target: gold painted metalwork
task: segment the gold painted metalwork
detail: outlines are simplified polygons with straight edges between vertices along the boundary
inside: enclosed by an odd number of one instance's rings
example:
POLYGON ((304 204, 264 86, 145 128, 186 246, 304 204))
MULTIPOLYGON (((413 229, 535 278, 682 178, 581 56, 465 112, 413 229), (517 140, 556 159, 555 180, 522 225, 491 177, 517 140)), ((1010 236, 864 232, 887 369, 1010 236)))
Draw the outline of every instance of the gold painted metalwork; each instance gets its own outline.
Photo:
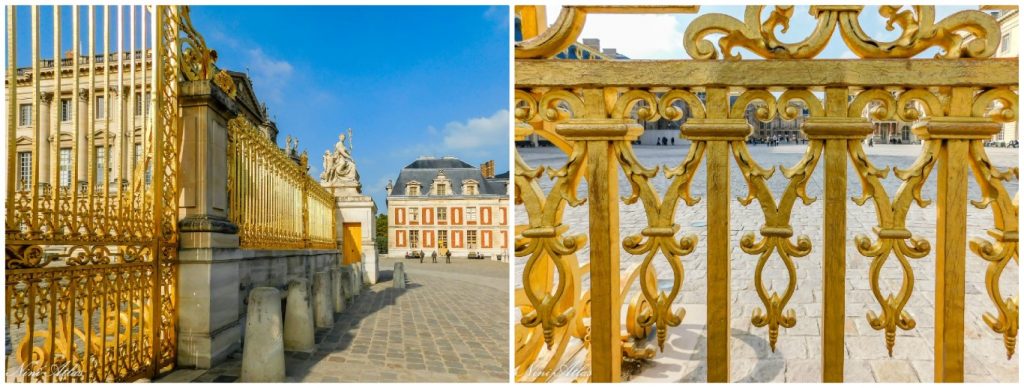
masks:
MULTIPOLYGON (((806 186, 822 152, 823 144, 821 140, 811 139, 802 159, 790 168, 781 167, 783 174, 790 182, 777 203, 768 187, 767 182, 774 173, 774 168, 767 169, 759 165, 749 153, 745 141, 733 141, 731 146, 734 157, 748 187, 748 196, 737 199, 742 205, 747 206, 756 199, 760 205, 765 217, 765 222, 760 231, 762 238, 758 241, 753 232, 745 233, 740 240, 740 248, 746 253, 759 256, 754 277, 755 288, 766 310, 755 309, 751 318, 751 323, 758 327, 768 326, 770 347, 775 351, 779 327, 791 328, 797 323, 794 309, 785 310, 785 306, 796 290, 796 270, 792 258, 805 256, 810 253, 812 246, 810 239, 803 234, 794 242, 788 239, 794 235, 790 220, 794 203, 798 197, 806 207, 816 200, 807 195, 806 186), (781 296, 774 291, 769 295, 764 286, 762 274, 766 264, 774 252, 778 254, 788 273, 788 285, 781 296)), ((756 101, 762 104, 755 110, 755 118, 767 122, 774 118, 777 103, 771 93, 761 90, 752 90, 741 94, 733 105, 730 115, 733 119, 741 119, 748 105, 756 101)), ((822 112, 821 104, 810 92, 798 90, 789 90, 781 96, 780 113, 784 119, 795 119, 795 109, 788 102, 798 100, 810 107, 811 117, 822 112)))
MULTIPOLYGON (((823 380, 842 381, 845 302, 845 266, 846 161, 848 157, 861 181, 863 194, 852 201, 859 206, 872 199, 878 219, 874 237, 854 236, 857 251, 871 260, 868 281, 881 310, 866 312, 869 325, 882 332, 891 356, 898 330, 914 330, 915 320, 904 308, 911 297, 915 278, 909 261, 936 252, 936 381, 963 381, 963 308, 966 247, 989 263, 984 282, 996 311, 981 318, 994 332, 1002 334, 1008 357, 1013 354, 1018 330, 1018 296, 1004 294, 998 283, 1007 264, 1018 261, 1018 205, 1001 183, 1019 177, 1019 168, 1004 172, 991 166, 982 143, 999 130, 999 123, 1018 120, 1017 59, 990 58, 998 43, 999 26, 991 16, 979 11, 963 11, 935 23, 933 7, 881 7, 889 28, 900 27, 903 34, 892 42, 876 42, 862 32, 858 19, 861 6, 815 6, 810 11, 819 24, 801 43, 781 43, 774 34, 777 27, 786 30, 793 8, 777 6, 762 23, 760 7, 749 7, 743 22, 720 14, 700 15, 686 30, 684 48, 695 59, 713 59, 721 52, 725 61, 580 61, 548 60, 577 39, 589 7, 566 7, 555 26, 516 46, 515 120, 517 141, 536 134, 567 153, 565 166, 548 174, 555 180, 552 190, 544 194, 537 182, 546 168, 530 168, 517 153, 515 200, 525 207, 529 225, 517 225, 517 255, 528 260, 515 303, 524 318, 516 328, 516 381, 551 381, 556 368, 581 360, 596 375, 606 376, 620 364, 594 361, 595 356, 607 357, 617 344, 593 340, 614 335, 622 339, 620 359, 655 356, 644 340, 653 332, 661 346, 683 318, 683 311, 671 311, 684 279, 680 256, 691 253, 698 236, 675 237, 679 230, 675 214, 678 198, 695 205, 688 188, 701 159, 708 163, 708 218, 728 217, 728 161, 718 158, 730 150, 749 189, 742 206, 757 200, 765 216, 759 239, 751 232, 740 238, 740 249, 758 257, 754 285, 764 305, 750 319, 755 326, 767 326, 770 345, 775 349, 779 328, 797 325, 795 313, 785 307, 796 290, 795 258, 808 255, 814 245, 807 236, 795 237, 791 217, 796 200, 811 205, 806 186, 820 158, 825 160, 825 201, 824 278, 830 279, 823 303, 823 380), (583 176, 605 177, 604 166, 620 167, 632 189, 622 202, 643 204, 648 225, 637 235, 622 237, 621 250, 644 257, 639 264, 620 272, 620 303, 627 306, 622 334, 608 332, 616 325, 595 324, 590 295, 607 295, 610 282, 588 286, 580 281, 594 266, 580 265, 576 253, 585 242, 583 236, 571 237, 561 219, 565 204, 583 206, 575 194, 583 176), (802 159, 790 168, 780 168, 789 183, 777 202, 767 183, 775 169, 760 166, 743 142, 751 130, 746 118, 794 120, 805 109, 802 130, 810 140, 802 159), (622 135, 634 121, 663 119, 681 122, 681 135, 693 143, 679 166, 663 168, 670 185, 661 198, 649 181, 662 169, 644 167, 622 135), (886 193, 881 182, 890 170, 873 166, 860 143, 871 131, 869 121, 894 119, 915 123, 914 132, 923 142, 916 161, 905 170, 893 170, 902 183, 895 194, 886 193), (905 221, 911 205, 930 206, 922 190, 933 168, 938 171, 937 237, 934 243, 912 234, 905 221), (982 198, 971 202, 976 208, 992 207, 994 222, 989 239, 968 239, 964 231, 968 167, 982 189, 982 198), (784 290, 768 291, 762 278, 765 265, 776 254, 786 268, 788 284, 784 290), (814 60, 836 31, 860 60, 814 60), (879 273, 891 256, 895 256, 904 277, 899 290, 883 293, 879 273), (659 290, 652 262, 664 256, 671 269, 671 286, 659 290), (767 61, 744 61, 732 50, 744 47, 767 61), (933 59, 910 58, 933 46, 943 50, 933 59), (705 37, 719 33, 718 50, 705 37), (627 298, 631 286, 640 290, 627 298)), ((720 317, 714 324, 728 324, 729 288, 711 287, 711 265, 715 265, 719 282, 728 282, 729 244, 712 244, 728 234, 709 226, 708 261, 709 318, 720 317)), ((708 331, 708 380, 728 382, 728 331, 708 331)), ((614 185, 588 185, 588 207, 608 212, 618 195, 614 185)), ((603 223, 591 219, 590 235, 613 236, 620 226, 616 216, 603 223)), ((604 8, 607 13, 674 12, 666 9, 604 8)), ((591 260, 605 260, 606 251, 591 260)))
MULTIPOLYGON (((973 174, 981 189, 982 199, 970 203, 980 209, 991 207, 995 226, 987 232, 993 238, 994 242, 979 238, 972 238, 969 242, 970 250, 981 258, 989 262, 985 277, 986 291, 996 308, 998 314, 984 313, 983 320, 994 332, 1002 334, 1008 360, 1014 355, 1019 325, 1019 296, 1004 297, 1000 289, 999 281, 1006 266, 1011 260, 1019 264, 1019 192, 1012 200, 1001 182, 1013 179, 1019 180, 1019 166, 1006 171, 999 171, 989 160, 985 151, 982 140, 972 140, 969 146, 969 160, 973 174)), ((978 94, 971 109, 973 117, 985 117, 997 122, 1016 122, 1018 115, 1018 95, 1009 89, 997 88, 978 94)))
MULTIPOLYGON (((775 30, 787 31, 793 12, 793 6, 774 6, 767 19, 762 22, 761 16, 764 6, 747 6, 743 22, 725 14, 714 13, 702 15, 689 24, 684 34, 684 50, 694 59, 717 59, 718 55, 712 42, 704 38, 712 34, 723 34, 717 45, 726 60, 740 60, 742 55, 732 53, 734 48, 743 47, 763 58, 778 59, 808 59, 816 57, 826 46, 837 26, 846 45, 855 54, 862 58, 910 58, 931 47, 939 47, 945 50, 936 57, 949 58, 987 58, 993 55, 998 47, 1000 35, 998 23, 990 16, 980 11, 970 10, 958 12, 934 23, 934 6, 914 6, 913 11, 901 10, 903 6, 882 6, 878 12, 887 19, 886 28, 891 31, 898 25, 902 30, 900 37, 890 42, 878 42, 864 32, 858 18, 863 6, 811 6, 810 15, 816 19, 815 29, 803 41, 796 43, 783 43, 776 37, 775 30)), ((537 36, 516 44, 515 58, 550 58, 564 50, 577 39, 585 23, 587 13, 695 13, 696 7, 625 6, 621 7, 570 6, 563 8, 556 22, 537 36)))
POLYGON ((244 116, 240 115, 228 122, 228 153, 227 157, 229 188, 229 217, 239 228, 239 247, 260 249, 311 248, 336 249, 334 197, 309 176, 303 167, 290 158, 244 116))
POLYGON ((861 28, 858 19, 862 6, 812 6, 809 13, 818 20, 814 30, 803 42, 788 44, 778 41, 774 31, 778 27, 786 33, 793 10, 792 6, 776 6, 762 24, 760 15, 764 6, 747 6, 743 23, 725 14, 707 14, 696 19, 687 27, 684 40, 686 51, 693 59, 717 59, 717 54, 712 43, 702 38, 710 34, 724 34, 717 44, 726 60, 739 60, 742 56, 731 53, 734 47, 743 47, 764 58, 779 59, 807 59, 816 57, 824 49, 837 25, 848 48, 861 58, 909 58, 933 46, 940 46, 945 52, 937 55, 946 58, 986 58, 994 54, 999 42, 999 26, 990 16, 978 11, 961 11, 934 24, 934 6, 914 6, 914 11, 899 11, 903 6, 881 6, 879 13, 888 19, 886 29, 892 31, 895 24, 902 28, 901 36, 892 42, 878 42, 869 37, 861 28), (965 39, 959 32, 968 33, 977 39, 965 39))
POLYGON ((237 96, 237 87, 232 77, 228 74, 226 70, 222 70, 217 72, 213 79, 214 83, 226 93, 229 97, 234 98, 237 96))
MULTIPOLYGON (((80 8, 72 8, 72 43, 62 44, 60 6, 54 6, 54 58, 62 57, 59 47, 72 46, 71 72, 62 71, 61 60, 52 61, 53 91, 40 89, 40 68, 47 64, 39 54, 39 6, 31 6, 32 78, 23 80, 12 69, 7 87, 9 102, 16 104, 19 86, 31 84, 35 116, 31 123, 33 138, 52 137, 48 175, 39 157, 32 157, 32 180, 9 188, 7 199, 5 281, 10 334, 22 374, 10 377, 23 382, 106 381, 128 381, 165 371, 176 363, 177 244, 179 131, 178 82, 183 76, 179 51, 183 19, 187 23, 187 7, 152 6, 128 8, 132 17, 125 18, 123 8, 117 8, 116 31, 139 30, 150 39, 137 48, 133 37, 130 67, 123 63, 126 56, 118 54, 118 67, 80 66, 83 58, 96 58, 98 17, 94 8, 88 8, 88 45, 79 34, 80 8), (135 122, 141 125, 141 156, 132 173, 125 168, 109 170, 101 182, 96 172, 96 147, 106 150, 106 166, 113 160, 111 135, 96 139, 96 100, 88 93, 78 93, 87 109, 80 109, 78 100, 72 104, 70 179, 62 183, 58 163, 61 134, 58 109, 51 109, 52 128, 42 128, 38 109, 41 103, 53 101, 68 87, 96 89, 97 70, 117 69, 101 73, 107 85, 137 79, 152 90, 152 112, 144 112, 141 121, 122 122, 115 130, 105 118, 110 133, 123 137, 134 131, 135 122)), ((102 41, 108 58, 115 58, 110 51, 111 11, 103 8, 102 41)), ((10 36, 18 29, 14 6, 8 6, 10 36)), ((9 42, 8 60, 12 67, 17 61, 15 40, 9 42)), ((121 142, 121 166, 125 166, 124 151, 131 143, 121 142)), ((32 151, 36 155, 46 151, 40 140, 32 151)), ((15 177, 15 163, 8 163, 7 176, 15 177)), ((13 140, 16 127, 11 120, 8 133, 13 140)), ((122 109, 126 109, 127 99, 118 99, 122 109)), ((110 90, 99 90, 99 94, 108 98, 110 90)), ((15 141, 7 142, 13 156, 15 141)), ((12 107, 7 114, 12 121, 15 113, 12 107)))

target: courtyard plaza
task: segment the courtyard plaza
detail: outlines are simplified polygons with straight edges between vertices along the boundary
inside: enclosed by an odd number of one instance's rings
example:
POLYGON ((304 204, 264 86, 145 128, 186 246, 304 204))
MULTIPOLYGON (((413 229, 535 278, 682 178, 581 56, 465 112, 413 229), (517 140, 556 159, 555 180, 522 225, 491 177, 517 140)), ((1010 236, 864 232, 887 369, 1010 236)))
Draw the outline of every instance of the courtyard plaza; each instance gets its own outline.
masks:
MULTIPOLYGON (((508 382, 508 263, 452 257, 452 264, 446 264, 442 256, 433 264, 429 257, 421 264, 418 260, 380 256, 381 279, 377 284, 363 287, 360 294, 337 316, 333 328, 316 333, 317 350, 312 353, 286 352, 286 382, 508 382), (405 289, 392 288, 394 262, 403 262, 408 282, 405 289)), ((210 369, 179 369, 157 382, 238 382, 242 363, 240 350, 225 362, 210 369)))
MULTIPOLYGON (((777 349, 773 354, 768 342, 767 327, 754 327, 750 317, 756 307, 764 310, 753 283, 757 257, 741 251, 738 240, 748 231, 757 234, 765 219, 756 201, 745 207, 734 198, 747 195, 747 184, 730 156, 730 216, 731 301, 731 382, 821 382, 822 251, 823 237, 823 159, 819 161, 807 186, 808 195, 817 200, 807 207, 798 200, 790 220, 796 236, 807 235, 814 247, 808 256, 794 259, 798 286, 787 306, 796 311, 797 323, 792 329, 780 328, 777 349)), ((923 197, 934 202, 925 209, 911 204, 906 226, 916 235, 927 239, 933 248, 927 257, 909 260, 915 279, 913 293, 904 310, 914 317, 918 325, 909 331, 898 330, 892 358, 885 348, 884 332, 872 329, 865 316, 868 311, 882 312, 871 291, 869 279, 870 260, 857 251, 853 239, 858 233, 875 238, 872 228, 878 224, 872 202, 857 206, 852 200, 847 202, 847 260, 845 348, 845 382, 933 382, 935 291, 936 164, 922 190, 923 197)), ((706 168, 703 161, 691 184, 693 196, 702 200, 690 208, 681 200, 674 219, 681 226, 677 235, 697 234, 699 242, 693 253, 681 259, 684 270, 683 286, 676 303, 687 310, 681 325, 670 329, 665 351, 644 364, 631 381, 666 381, 705 382, 707 374, 706 334, 707 268, 706 168)), ((965 351, 965 382, 1017 382, 1019 353, 1008 361, 1001 337, 982 322, 982 313, 997 313, 985 290, 984 280, 987 263, 967 249, 966 266, 965 351)), ((768 184, 777 202, 789 181, 778 170, 779 165, 791 167, 802 157, 807 145, 748 145, 754 159, 765 168, 777 167, 768 184)), ((876 145, 869 148, 865 143, 864 150, 874 166, 908 168, 920 153, 920 145, 876 145)), ((683 160, 690 145, 674 146, 633 146, 641 163, 648 168, 678 165, 683 160)), ((555 147, 517 149, 528 165, 558 168, 565 164, 566 156, 555 147)), ((648 224, 642 203, 620 205, 621 238, 638 233, 648 224)), ((788 273, 777 254, 769 259, 762 277, 767 290, 782 293, 788 282, 788 273)), ((967 236, 989 238, 985 232, 993 225, 991 209, 978 209, 967 203, 967 236)), ((903 279, 896 257, 890 256, 882 270, 880 282, 883 295, 896 294, 903 279)), ((566 235, 588 234, 588 213, 586 204, 576 208, 566 207, 563 223, 570 227, 566 235)), ((1018 149, 985 148, 993 164, 1001 170, 1018 165, 1018 149)), ((1004 271, 1000 283, 1005 297, 1018 295, 1019 268, 1013 260, 1004 271)), ((671 286, 671 268, 660 254, 654 261, 661 287, 671 286)), ((851 163, 848 167, 848 198, 861 197, 861 184, 851 163)), ((894 196, 901 182, 890 171, 883 183, 890 197, 894 196)), ((661 169, 652 182, 659 197, 664 195, 668 182, 661 169)), ((643 257, 621 251, 621 269, 643 261, 643 257)), ((525 258, 516 258, 514 283, 521 288, 525 258)), ((969 199, 978 200, 981 195, 973 176, 969 176, 969 199)), ((631 186, 620 171, 620 196, 628 196, 631 186)), ((516 207, 516 224, 527 223, 524 206, 516 207)), ((582 263, 589 261, 589 244, 576 253, 582 263)), ((1018 181, 1003 182, 1011 196, 1016 195, 1018 181)), ((539 184, 547 194, 553 184, 544 174, 539 184)), ((577 191, 581 199, 587 195, 585 179, 577 191)), ((639 292, 635 283, 628 298, 639 292)), ((589 277, 584 277, 585 287, 589 287, 589 277)))

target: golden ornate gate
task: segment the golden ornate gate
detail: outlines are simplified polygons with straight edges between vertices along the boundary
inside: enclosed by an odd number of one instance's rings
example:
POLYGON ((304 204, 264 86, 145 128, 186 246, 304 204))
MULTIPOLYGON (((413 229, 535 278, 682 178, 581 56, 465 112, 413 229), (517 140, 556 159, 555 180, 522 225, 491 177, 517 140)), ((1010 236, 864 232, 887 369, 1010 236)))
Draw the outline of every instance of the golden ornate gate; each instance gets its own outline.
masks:
POLYGON ((1000 27, 992 16, 980 11, 962 11, 936 22, 933 6, 881 7, 881 14, 903 30, 898 40, 883 43, 868 36, 858 22, 862 6, 812 6, 810 12, 817 24, 809 37, 797 43, 781 43, 774 29, 787 27, 794 8, 777 6, 763 22, 761 6, 749 6, 742 21, 723 14, 699 15, 686 29, 683 44, 692 60, 644 61, 588 61, 552 59, 577 40, 588 13, 696 13, 696 7, 600 7, 564 7, 554 25, 545 30, 529 19, 538 9, 518 6, 525 39, 515 46, 515 134, 518 141, 536 133, 569 155, 561 168, 531 167, 516 153, 515 200, 526 209, 528 223, 517 226, 516 255, 526 259, 516 305, 523 318, 516 326, 516 380, 547 381, 572 362, 583 360, 592 382, 619 381, 622 359, 653 358, 658 350, 642 343, 653 329, 658 347, 663 347, 670 328, 680 324, 685 311, 672 309, 684 282, 681 257, 693 254, 699 240, 706 239, 708 381, 729 381, 730 291, 730 155, 744 178, 750 194, 738 199, 743 206, 757 201, 766 219, 759 232, 742 235, 738 248, 759 258, 753 283, 764 307, 750 317, 754 327, 765 327, 773 350, 780 330, 798 324, 795 312, 786 307, 796 288, 795 258, 823 250, 822 380, 832 382, 843 379, 846 270, 847 158, 860 178, 864 195, 852 199, 858 207, 872 201, 878 218, 874 236, 854 236, 857 252, 871 260, 870 287, 881 308, 866 315, 871 327, 881 332, 891 353, 898 330, 913 330, 916 321, 903 309, 911 295, 915 277, 907 260, 926 256, 934 246, 909 228, 905 218, 911 205, 928 206, 920 190, 932 170, 937 170, 938 188, 936 207, 935 381, 963 381, 965 275, 967 248, 989 263, 984 280, 994 307, 982 320, 992 330, 1003 335, 1007 356, 1013 355, 1018 327, 1018 299, 999 290, 999 280, 1007 263, 1018 260, 1018 205, 1001 183, 1019 177, 1019 167, 1003 172, 991 165, 982 144, 1001 129, 1001 124, 1018 120, 1018 58, 991 58, 1000 42, 1000 27), (801 130, 809 140, 803 159, 781 172, 789 184, 778 199, 766 185, 775 170, 753 160, 745 141, 753 129, 744 116, 750 108, 759 121, 793 120, 806 108, 801 130), (880 181, 890 172, 872 165, 861 144, 874 129, 869 121, 895 118, 916 123, 912 131, 923 141, 916 161, 909 169, 892 171, 903 182, 896 193, 887 193, 880 181), (660 169, 641 165, 631 144, 643 131, 637 119, 680 121, 681 137, 693 142, 681 164, 661 170, 669 182, 667 192, 658 194, 651 182, 660 169), (805 185, 821 159, 824 171, 823 242, 794 234, 790 219, 795 201, 811 204, 805 185), (691 196, 689 187, 701 162, 707 173, 707 234, 680 234, 676 214, 680 200, 693 207, 700 199, 691 196), (619 170, 632 186, 623 203, 642 203, 648 225, 637 235, 619 236, 619 170), (994 215, 990 238, 966 239, 967 202, 994 215), (878 271, 892 257, 903 271, 903 282, 895 294, 881 291, 878 271), (783 289, 768 290, 761 276, 767 261, 778 257, 789 274, 783 289), (589 234, 569 235, 562 211, 587 204, 589 234), (856 60, 816 59, 837 30, 856 60), (672 281, 659 286, 653 261, 667 260, 672 281), (619 264, 620 250, 645 257, 639 265, 623 270, 619 264), (979 200, 968 200, 967 178, 972 171, 983 194, 979 200), (932 46, 942 49, 934 59, 911 59, 932 46), (735 48, 745 48, 765 60, 742 60, 735 48), (546 193, 537 182, 545 172, 555 183, 546 193), (575 253, 589 247, 590 262, 580 265, 575 253), (626 295, 634 282, 642 291, 628 301, 626 295), (586 199, 576 196, 581 181, 587 180, 586 199), (717 45, 706 36, 720 34, 717 45), (589 290, 582 282, 589 272, 589 290))
POLYGON ((173 366, 176 358, 176 315, 179 128, 178 85, 183 75, 193 79, 212 74, 212 56, 189 22, 187 6, 71 7, 8 6, 7 122, 8 126, 5 263, 7 334, 14 349, 6 370, 9 381, 127 381, 154 375, 173 366), (41 17, 45 13, 52 21, 52 59, 43 59, 41 17), (19 50, 18 35, 28 31, 31 49, 19 50), (23 52, 30 52, 30 61, 21 60, 23 52), (17 16, 30 14, 27 23, 17 16), (65 18, 70 13, 70 32, 65 18))

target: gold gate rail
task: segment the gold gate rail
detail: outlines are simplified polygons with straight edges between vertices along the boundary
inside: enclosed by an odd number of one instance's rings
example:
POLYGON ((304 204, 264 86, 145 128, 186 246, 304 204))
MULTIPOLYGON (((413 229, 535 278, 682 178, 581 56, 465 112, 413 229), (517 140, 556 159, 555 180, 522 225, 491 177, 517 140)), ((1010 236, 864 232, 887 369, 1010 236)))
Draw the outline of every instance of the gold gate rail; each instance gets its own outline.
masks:
MULTIPOLYGON (((41 6, 8 6, 7 97, 8 150, 5 234, 5 273, 7 327, 16 361, 6 376, 17 381, 124 381, 151 376, 174 365, 176 354, 176 291, 178 152, 178 81, 182 77, 181 30, 190 35, 187 8, 159 6, 107 7, 52 7, 52 58, 42 59, 41 6), (17 36, 25 30, 31 35, 30 67, 19 70, 17 36), (28 24, 18 20, 19 9, 31 13, 28 24), (71 34, 69 59, 61 52, 71 34), (87 41, 81 37, 83 17, 87 25, 87 41), (61 18, 70 12, 70 33, 61 18), (111 47, 112 34, 116 34, 117 47, 111 47)), ((192 47, 188 50, 205 51, 205 47, 192 47)))
POLYGON ((896 42, 876 42, 859 25, 860 6, 814 6, 810 14, 818 21, 813 33, 800 43, 780 43, 774 29, 787 26, 793 7, 776 7, 762 24, 760 6, 750 6, 743 21, 721 14, 700 15, 685 30, 684 48, 695 60, 653 61, 569 61, 549 59, 576 41, 588 13, 689 12, 693 10, 626 7, 565 7, 552 27, 516 45, 515 135, 518 141, 536 133, 569 154, 565 165, 556 169, 530 166, 516 153, 515 200, 526 208, 528 224, 517 226, 516 255, 527 259, 515 303, 523 317, 516 329, 516 380, 545 381, 579 351, 588 352, 590 381, 618 381, 623 358, 651 358, 656 350, 643 344, 649 330, 657 330, 657 345, 663 346, 669 328, 680 324, 684 312, 671 309, 681 290, 684 270, 679 257, 691 254, 700 238, 707 239, 708 381, 729 381, 730 321, 730 239, 729 156, 733 156, 750 192, 739 200, 744 207, 757 200, 766 220, 759 233, 741 236, 739 248, 758 257, 754 285, 765 309, 756 309, 750 322, 766 328, 773 351, 781 328, 800 324, 787 303, 797 288, 794 259, 821 248, 823 255, 823 381, 842 381, 844 361, 847 157, 861 180, 863 195, 852 200, 859 206, 872 201, 879 221, 874 236, 854 236, 857 252, 871 259, 870 286, 881 308, 866 314, 871 327, 881 332, 891 354, 897 330, 913 330, 916 321, 903 308, 911 296, 914 278, 908 260, 928 255, 933 245, 907 228, 906 217, 910 205, 927 206, 921 188, 933 169, 938 169, 935 314, 935 381, 963 381, 965 269, 967 247, 990 264, 984 278, 995 312, 982 318, 993 331, 1003 334, 1007 355, 1013 355, 1018 327, 1018 297, 1004 295, 997 284, 1006 264, 1018 260, 1018 204, 1001 182, 1019 178, 1019 166, 1002 172, 990 164, 982 143, 1000 130, 1000 124, 1018 120, 1018 59, 989 59, 999 44, 1000 30, 994 18, 980 11, 961 11, 935 23, 933 7, 881 7, 881 13, 904 31, 896 42), (744 141, 753 129, 744 116, 750 107, 762 122, 795 119, 803 108, 809 112, 800 129, 810 140, 802 160, 780 171, 790 183, 777 200, 766 184, 776 169, 762 167, 750 154, 744 141), (916 122, 912 131, 924 141, 915 164, 893 173, 904 182, 893 196, 880 183, 890 170, 874 167, 860 146, 873 129, 868 119, 916 122), (631 145, 642 131, 637 119, 681 121, 681 137, 693 142, 681 164, 661 171, 670 182, 666 193, 658 194, 650 181, 661 169, 642 166, 631 145), (805 193, 808 179, 822 158, 825 178, 823 242, 794 234, 790 219, 796 199, 808 205, 816 200, 805 193), (679 199, 691 207, 701 199, 690 196, 689 186, 702 159, 707 165, 707 218, 707 235, 680 235, 675 216, 679 199), (621 168, 632 188, 624 203, 642 202, 648 225, 639 235, 620 237, 618 176, 621 168), (993 211, 992 239, 966 239, 966 204, 993 211), (561 217, 566 206, 583 206, 589 207, 589 235, 569 235, 561 217), (890 256, 898 261, 905 280, 896 294, 883 294, 877 276, 890 256), (836 29, 858 60, 816 60, 836 29), (766 262, 777 257, 789 272, 783 289, 768 290, 761 276, 766 262), (652 261, 664 258, 672 270, 672 286, 658 286, 652 261), (638 268, 619 269, 620 243, 625 252, 645 256, 638 268), (981 188, 982 198, 968 201, 967 189, 968 168, 981 188), (742 47, 767 60, 743 61, 732 49, 742 47), (934 59, 909 59, 932 46, 943 49, 934 59), (591 261, 580 266, 575 254, 589 242, 591 261), (640 292, 632 301, 625 300, 631 282, 639 279, 640 292), (555 182, 547 193, 537 182, 545 171, 555 182), (581 179, 587 179, 587 198, 576 198, 581 179), (580 278, 589 271, 591 288, 583 289, 580 278), (627 303, 626 331, 622 329, 621 307, 627 303), (707 34, 722 34, 717 50, 707 34))
POLYGON ((242 115, 228 121, 228 153, 229 217, 239 228, 240 247, 266 249, 336 248, 334 197, 306 173, 307 163, 306 156, 302 155, 300 165, 284 153, 264 134, 242 115))

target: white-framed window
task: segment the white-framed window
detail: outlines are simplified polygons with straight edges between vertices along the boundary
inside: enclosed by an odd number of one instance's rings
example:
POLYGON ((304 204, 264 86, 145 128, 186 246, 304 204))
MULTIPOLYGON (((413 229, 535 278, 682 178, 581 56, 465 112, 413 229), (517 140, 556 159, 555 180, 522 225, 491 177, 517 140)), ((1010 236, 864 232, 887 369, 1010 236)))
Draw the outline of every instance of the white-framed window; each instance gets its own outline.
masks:
POLYGON ((407 185, 406 194, 412 196, 416 196, 420 195, 420 185, 416 183, 411 183, 407 185))
MULTIPOLYGON (((139 163, 143 163, 142 147, 141 143, 135 143, 134 145, 133 164, 133 168, 138 168, 139 163)), ((147 166, 144 172, 144 180, 146 184, 151 183, 151 168, 147 166)))
POLYGON ((437 207, 436 210, 437 217, 436 217, 438 222, 447 221, 447 215, 446 211, 447 209, 443 207, 437 207))
POLYGON ((69 187, 71 182, 71 148, 61 148, 59 151, 59 181, 61 187, 69 187))
POLYGON ((67 122, 71 121, 71 99, 60 99, 60 113, 62 122, 67 122))
POLYGON ((466 233, 466 243, 468 249, 477 249, 477 230, 467 230, 466 233))
POLYGON ((1010 47, 1010 33, 1002 34, 1000 46, 1000 51, 1004 53, 1009 51, 1010 47))
POLYGON ((94 155, 95 159, 94 163, 96 167, 96 180, 97 186, 105 182, 106 174, 107 170, 106 163, 106 151, 105 147, 101 146, 96 146, 94 155))
POLYGON ((473 207, 467 207, 465 210, 466 216, 466 220, 469 221, 475 222, 478 220, 477 217, 477 208, 473 207))
POLYGON ((19 126, 28 126, 32 124, 32 104, 19 104, 19 126))
POLYGON ((419 231, 417 230, 410 230, 409 233, 409 244, 410 248, 418 248, 419 246, 419 231))
POLYGON ((150 112, 151 98, 151 93, 147 92, 144 94, 138 91, 135 95, 135 108, 134 113, 136 116, 140 116, 144 114, 148 114, 150 112))
POLYGON ((448 237, 447 230, 439 230, 438 233, 437 247, 440 248, 447 248, 448 246, 448 237))
POLYGON ((96 96, 95 109, 95 119, 102 119, 106 117, 106 111, 105 100, 104 96, 96 96))
POLYGON ((447 183, 439 183, 437 184, 436 185, 436 194, 440 196, 441 195, 448 195, 447 183))
POLYGON ((413 207, 408 209, 408 213, 409 221, 412 222, 418 222, 419 220, 419 208, 413 207))
POLYGON ((17 152, 18 162, 17 186, 21 188, 26 188, 31 182, 32 157, 32 153, 28 151, 17 152))

